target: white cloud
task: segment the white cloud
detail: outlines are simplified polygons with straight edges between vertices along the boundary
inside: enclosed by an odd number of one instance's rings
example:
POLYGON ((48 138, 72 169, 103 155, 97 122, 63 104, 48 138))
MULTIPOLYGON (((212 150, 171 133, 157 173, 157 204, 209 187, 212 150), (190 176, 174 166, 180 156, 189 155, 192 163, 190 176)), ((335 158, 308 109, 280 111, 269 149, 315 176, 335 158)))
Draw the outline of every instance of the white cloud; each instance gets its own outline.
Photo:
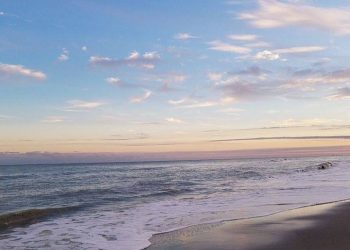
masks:
POLYGON ((208 73, 208 79, 211 81, 215 81, 213 82, 220 81, 222 79, 223 75, 222 73, 213 72, 209 72, 211 73, 208 73))
POLYGON ((63 48, 62 51, 63 52, 59 55, 58 60, 61 61, 65 61, 69 60, 69 51, 67 49, 63 48))
POLYGON ((81 49, 83 51, 87 51, 88 50, 87 46, 82 46, 81 49))
POLYGON ((42 120, 42 122, 47 123, 59 123, 64 121, 65 119, 65 117, 59 116, 50 116, 46 117, 46 118, 42 120))
POLYGON ((245 47, 252 48, 263 48, 270 47, 272 46, 268 43, 263 41, 256 41, 258 42, 249 43, 245 44, 245 47))
POLYGON ((303 47, 294 47, 279 49, 273 50, 274 53, 281 54, 289 54, 306 53, 317 52, 322 51, 326 49, 326 47, 316 46, 305 46, 303 47))
POLYGON ((155 67, 155 65, 153 64, 142 64, 141 67, 147 69, 154 69, 155 67))
POLYGON ((303 46, 301 47, 296 47, 284 48, 272 50, 266 50, 258 52, 255 56, 255 59, 260 60, 276 60, 280 58, 280 55, 287 54, 299 54, 317 52, 322 51, 326 49, 326 47, 318 46, 303 46))
POLYGON ((174 38, 178 40, 187 40, 197 38, 197 37, 192 35, 188 33, 179 33, 175 35, 174 38))
POLYGON ((184 99, 174 100, 169 100, 168 103, 172 105, 178 105, 182 104, 186 102, 186 101, 185 97, 184 99))
POLYGON ((140 54, 136 51, 132 51, 128 57, 125 59, 130 60, 136 60, 140 58, 140 54))
POLYGON ((350 9, 345 7, 340 8, 320 7, 299 3, 282 2, 277 0, 259 0, 259 9, 254 11, 242 13, 238 15, 238 19, 246 20, 255 27, 260 28, 275 28, 291 26, 309 27, 329 31, 339 35, 350 35, 350 9))
POLYGON ((255 59, 260 60, 269 60, 271 61, 276 60, 280 58, 279 54, 273 52, 268 50, 264 50, 264 51, 259 52, 255 55, 255 59))
POLYGON ((246 34, 232 34, 234 35, 229 35, 229 38, 233 40, 240 41, 251 42, 257 40, 258 37, 256 35, 246 34))
POLYGON ((284 127, 307 126, 317 126, 329 124, 332 124, 336 122, 340 122, 340 120, 334 119, 324 119, 320 118, 306 119, 302 119, 300 120, 296 119, 290 118, 285 120, 279 121, 273 121, 272 124, 273 126, 284 127))
POLYGON ((151 52, 146 52, 143 54, 143 58, 146 59, 150 60, 159 59, 160 57, 157 52, 153 51, 151 52))
POLYGON ((220 112, 231 115, 237 115, 245 110, 242 109, 234 108, 228 108, 220 110, 220 112))
POLYGON ((106 77, 106 82, 107 82, 114 85, 120 85, 121 83, 121 79, 117 77, 108 77, 107 79, 106 77))
POLYGON ((172 117, 168 117, 170 118, 166 118, 165 120, 170 123, 177 123, 178 124, 183 123, 185 122, 180 119, 172 117))
POLYGON ((104 105, 106 104, 104 102, 94 101, 90 102, 92 101, 75 100, 70 100, 72 101, 68 101, 68 104, 70 104, 70 106, 69 108, 74 110, 75 109, 94 109, 104 105))
POLYGON ((155 68, 155 63, 160 59, 160 55, 156 52, 155 51, 149 52, 145 52, 142 56, 139 52, 135 51, 132 51, 126 58, 122 59, 114 59, 110 57, 92 56, 90 57, 89 61, 91 64, 103 66, 124 66, 122 65, 131 66, 136 66, 147 69, 151 69, 155 68))
POLYGON ((152 94, 152 91, 148 90, 145 90, 143 95, 141 96, 132 97, 130 100, 130 103, 139 103, 143 102, 149 98, 152 94))
POLYGON ((177 100, 169 100, 168 103, 174 106, 176 106, 182 108, 203 108, 212 107, 220 105, 226 105, 230 104, 236 100, 232 97, 224 97, 218 100, 218 101, 211 100, 207 100, 201 101, 203 100, 197 100, 192 98, 186 97, 188 98, 185 98, 177 100))
POLYGON ((113 62, 113 59, 109 57, 93 56, 91 56, 89 60, 90 63, 95 64, 105 64, 113 62))
POLYGON ((226 43, 217 40, 215 41, 209 42, 209 45, 212 46, 208 49, 224 52, 236 53, 241 54, 246 54, 252 51, 251 50, 251 49, 246 47, 238 46, 226 43))
POLYGON ((15 75, 28 77, 33 78, 38 80, 42 80, 46 79, 46 75, 43 72, 27 68, 22 65, 2 64, 0 62, 0 73, 6 74, 9 75, 15 75))

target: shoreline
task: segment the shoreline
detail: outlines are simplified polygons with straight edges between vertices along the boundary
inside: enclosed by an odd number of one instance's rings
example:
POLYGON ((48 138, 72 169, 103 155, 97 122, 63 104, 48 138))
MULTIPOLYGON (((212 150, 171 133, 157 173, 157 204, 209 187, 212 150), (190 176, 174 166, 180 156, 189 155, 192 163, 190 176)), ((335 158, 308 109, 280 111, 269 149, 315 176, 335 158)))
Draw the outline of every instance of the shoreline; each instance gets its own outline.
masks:
POLYGON ((150 239, 151 244, 143 250, 176 249, 178 250, 183 249, 203 250, 207 249, 228 250, 236 249, 241 250, 306 249, 350 249, 350 237, 348 241, 344 236, 349 234, 350 230, 345 223, 350 222, 350 198, 341 200, 310 205, 278 212, 268 215, 209 223, 200 224, 166 232, 154 234, 150 239), (344 225, 331 224, 333 220, 336 221, 343 221, 344 225), (339 238, 345 242, 335 244, 340 241, 339 238), (332 228, 332 230, 325 230, 325 228, 332 228), (309 235, 307 238, 303 235, 309 235))

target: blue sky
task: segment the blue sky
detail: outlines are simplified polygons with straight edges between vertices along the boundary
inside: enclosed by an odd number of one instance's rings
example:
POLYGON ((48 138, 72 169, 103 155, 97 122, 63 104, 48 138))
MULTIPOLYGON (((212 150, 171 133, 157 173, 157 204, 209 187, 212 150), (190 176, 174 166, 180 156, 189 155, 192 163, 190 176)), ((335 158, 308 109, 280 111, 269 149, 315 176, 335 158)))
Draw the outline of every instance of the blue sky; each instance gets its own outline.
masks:
POLYGON ((218 1, 1 1, 0 6, 0 127, 0 151, 22 153, 35 151, 68 153, 77 152, 157 152, 200 151, 329 146, 348 145, 349 122, 350 76, 349 58, 350 6, 346 1, 280 1, 274 0, 218 1))

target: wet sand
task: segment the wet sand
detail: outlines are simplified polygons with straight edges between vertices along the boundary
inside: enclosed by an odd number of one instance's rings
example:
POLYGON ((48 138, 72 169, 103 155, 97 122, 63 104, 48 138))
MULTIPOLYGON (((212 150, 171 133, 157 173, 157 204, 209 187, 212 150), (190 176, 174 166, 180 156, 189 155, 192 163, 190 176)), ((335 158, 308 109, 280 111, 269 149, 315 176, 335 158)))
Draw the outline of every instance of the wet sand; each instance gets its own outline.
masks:
POLYGON ((146 250, 157 250, 161 249, 174 250, 186 249, 187 250, 277 250, 287 250, 291 249, 296 250, 315 250, 346 250, 350 249, 350 201, 344 201, 342 202, 332 203, 300 208, 262 217, 230 221, 208 224, 194 226, 183 229, 161 234, 155 235, 151 238, 151 245, 146 250))

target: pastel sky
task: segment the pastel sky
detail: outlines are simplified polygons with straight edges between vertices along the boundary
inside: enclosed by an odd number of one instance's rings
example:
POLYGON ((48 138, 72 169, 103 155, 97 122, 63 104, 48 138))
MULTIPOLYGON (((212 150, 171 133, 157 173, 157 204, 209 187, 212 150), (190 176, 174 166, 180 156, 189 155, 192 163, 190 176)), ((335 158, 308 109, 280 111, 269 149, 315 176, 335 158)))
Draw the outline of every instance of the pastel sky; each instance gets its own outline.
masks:
POLYGON ((152 0, 78 0, 54 1, 40 0, 26 1, 13 0, 0 2, 0 150, 3 154, 32 152, 83 153, 109 152, 114 153, 146 152, 213 151, 350 145, 350 5, 348 1, 306 0, 279 1, 275 0, 199 0, 160 1, 152 0))

